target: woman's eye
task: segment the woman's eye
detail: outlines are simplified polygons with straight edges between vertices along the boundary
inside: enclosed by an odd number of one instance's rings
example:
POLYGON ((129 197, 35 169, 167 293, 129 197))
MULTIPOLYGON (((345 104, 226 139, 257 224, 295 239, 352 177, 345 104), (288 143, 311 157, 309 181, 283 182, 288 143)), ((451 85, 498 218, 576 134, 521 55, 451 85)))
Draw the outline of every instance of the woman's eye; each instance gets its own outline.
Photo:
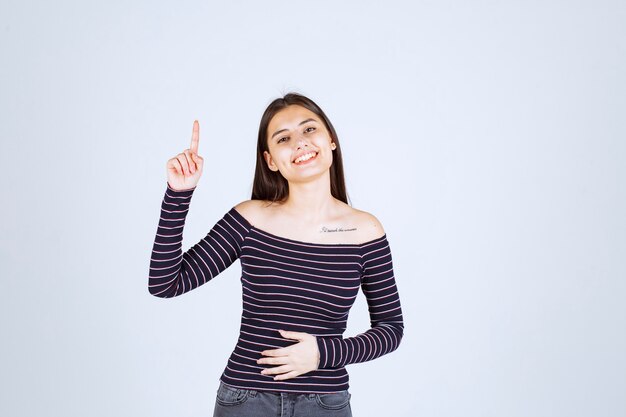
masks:
MULTIPOLYGON (((284 139, 288 139, 288 137, 282 137, 277 140, 277 143, 281 143, 283 140, 284 139)), ((314 127, 309 127, 305 129, 305 133, 306 132, 310 129, 315 130, 317 129, 314 127)))

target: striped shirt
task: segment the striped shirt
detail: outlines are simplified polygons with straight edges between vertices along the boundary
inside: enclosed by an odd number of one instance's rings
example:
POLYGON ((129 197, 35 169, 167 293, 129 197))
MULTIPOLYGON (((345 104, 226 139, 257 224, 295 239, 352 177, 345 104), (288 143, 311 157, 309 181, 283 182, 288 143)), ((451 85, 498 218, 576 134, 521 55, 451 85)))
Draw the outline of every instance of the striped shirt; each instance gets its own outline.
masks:
POLYGON ((149 294, 164 298, 179 296, 206 283, 226 269, 239 257, 241 265, 242 312, 239 338, 220 378, 225 383, 239 388, 283 392, 308 393, 326 393, 349 389, 349 377, 345 365, 369 361, 394 351, 402 339, 404 326, 399 296, 393 272, 392 256, 386 235, 360 244, 344 244, 310 243, 278 236, 253 226, 233 207, 213 226, 206 236, 184 253, 182 249, 183 228, 194 188, 176 191, 168 183, 161 207, 161 214, 151 256, 148 284, 149 294), (281 336, 278 329, 307 333, 315 336, 320 355, 318 369, 284 380, 274 380, 274 375, 263 375, 261 370, 279 365, 257 364, 262 351, 286 347, 298 342, 281 336), (344 338, 349 311, 357 296, 360 287, 368 303, 371 328, 355 336, 344 338))

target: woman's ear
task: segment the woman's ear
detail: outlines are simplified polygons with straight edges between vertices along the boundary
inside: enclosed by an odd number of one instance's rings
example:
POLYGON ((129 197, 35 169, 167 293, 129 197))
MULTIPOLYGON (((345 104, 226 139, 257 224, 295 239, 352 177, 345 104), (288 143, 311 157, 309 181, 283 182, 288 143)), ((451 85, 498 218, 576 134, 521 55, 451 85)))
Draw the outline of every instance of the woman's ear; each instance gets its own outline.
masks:
POLYGON ((264 158, 267 164, 269 169, 273 171, 277 171, 278 169, 276 165, 274 163, 270 153, 266 151, 264 151, 264 158))

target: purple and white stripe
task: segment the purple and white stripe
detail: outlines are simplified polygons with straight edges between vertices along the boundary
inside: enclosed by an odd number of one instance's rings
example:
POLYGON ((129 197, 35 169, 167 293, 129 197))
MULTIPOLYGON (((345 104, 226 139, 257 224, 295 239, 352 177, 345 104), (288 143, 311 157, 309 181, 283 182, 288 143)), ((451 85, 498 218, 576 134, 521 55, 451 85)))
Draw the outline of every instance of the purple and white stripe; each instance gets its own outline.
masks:
POLYGON ((181 295, 209 281, 231 265, 237 259, 241 259, 242 313, 239 339, 220 378, 225 383, 241 388, 288 392, 332 392, 347 389, 350 381, 345 365, 368 361, 394 351, 401 341, 404 328, 399 296, 394 276, 391 252, 386 235, 362 244, 315 244, 277 236, 253 226, 233 207, 216 223, 206 236, 182 254, 182 232, 194 189, 175 191, 168 184, 162 205, 160 218, 151 258, 148 287, 150 294, 164 298, 181 295), (279 329, 308 333, 316 336, 320 355, 319 369, 289 379, 275 382, 272 375, 263 375, 259 371, 271 366, 256 363, 262 351, 289 346, 297 341, 281 337, 279 329), (355 337, 343 338, 349 313, 360 287, 368 303, 371 328, 355 337))

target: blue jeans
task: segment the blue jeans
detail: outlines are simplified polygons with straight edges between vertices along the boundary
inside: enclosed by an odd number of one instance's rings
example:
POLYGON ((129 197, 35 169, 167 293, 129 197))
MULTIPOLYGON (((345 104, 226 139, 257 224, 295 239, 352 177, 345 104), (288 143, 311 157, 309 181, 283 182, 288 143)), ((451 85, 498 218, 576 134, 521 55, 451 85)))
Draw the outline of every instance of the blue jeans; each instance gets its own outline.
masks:
POLYGON ((351 395, 348 390, 339 391, 334 393, 288 393, 251 390, 233 387, 220 381, 217 393, 213 417, 327 417, 352 417, 350 402, 351 395))

